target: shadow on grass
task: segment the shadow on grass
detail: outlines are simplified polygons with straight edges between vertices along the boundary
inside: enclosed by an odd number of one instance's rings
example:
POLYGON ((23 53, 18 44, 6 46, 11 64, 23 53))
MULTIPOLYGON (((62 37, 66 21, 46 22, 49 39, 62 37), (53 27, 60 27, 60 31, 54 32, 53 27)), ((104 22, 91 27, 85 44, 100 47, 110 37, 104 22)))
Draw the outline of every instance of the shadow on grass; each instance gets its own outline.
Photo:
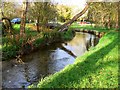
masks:
MULTIPOLYGON (((82 62, 80 62, 76 63, 73 67, 72 65, 66 69, 69 69, 67 70, 66 70, 60 73, 56 73, 56 74, 52 76, 55 78, 51 78, 51 76, 49 79, 45 79, 47 80, 42 82, 44 83, 38 84, 38 87, 51 88, 49 87, 57 88, 55 87, 59 88, 58 87, 62 88, 61 87, 65 88, 65 87, 69 88, 80 87, 80 84, 83 84, 79 82, 82 80, 84 80, 82 79, 92 74, 95 74, 96 76, 97 71, 101 70, 101 69, 106 67, 110 65, 112 63, 116 63, 113 61, 109 61, 103 62, 103 58, 117 45, 117 40, 115 39, 114 38, 113 42, 109 43, 109 44, 93 53, 89 56, 82 62), (103 63, 101 64, 97 64, 99 65, 95 64, 99 61, 103 63), (77 86, 74 86, 75 85, 77 86)), ((85 84, 85 87, 99 87, 99 83, 98 82, 98 86, 90 86, 92 85, 87 86, 87 84, 85 84)), ((89 82, 89 84, 91 83, 92 79, 93 81, 94 79, 89 78, 87 82, 89 82)), ((113 86, 114 88, 114 85, 113 86)))

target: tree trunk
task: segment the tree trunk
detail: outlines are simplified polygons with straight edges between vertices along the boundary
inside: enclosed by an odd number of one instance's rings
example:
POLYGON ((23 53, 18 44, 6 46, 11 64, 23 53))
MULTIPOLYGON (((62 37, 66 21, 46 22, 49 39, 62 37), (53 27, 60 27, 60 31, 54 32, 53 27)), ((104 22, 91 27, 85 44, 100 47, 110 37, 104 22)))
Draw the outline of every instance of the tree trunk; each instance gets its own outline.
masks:
POLYGON ((25 29, 26 21, 25 23, 26 19, 26 16, 28 4, 27 0, 24 1, 26 2, 23 2, 23 4, 22 8, 23 8, 22 12, 21 19, 20 32, 20 37, 24 37, 23 36, 25 33, 25 29))
POLYGON ((79 13, 75 15, 72 19, 61 26, 59 31, 64 31, 66 27, 70 26, 72 23, 85 13, 88 9, 88 3, 83 10, 79 13))
POLYGON ((110 22, 111 24, 110 15, 108 18, 108 23, 107 26, 109 30, 110 28, 110 22))
POLYGON ((118 28, 120 31, 120 0, 118 3, 118 28))
POLYGON ((119 6, 120 2, 118 2, 117 7, 118 11, 116 21, 116 26, 115 27, 117 31, 120 27, 119 24, 120 26, 120 19, 119 21, 120 17, 120 7, 119 9, 120 4, 119 6))
POLYGON ((38 34, 40 32, 39 29, 39 17, 37 17, 37 24, 36 22, 37 29, 38 34))
POLYGON ((100 16, 102 17, 101 20, 102 27, 105 27, 105 22, 104 18, 105 20, 105 15, 104 14, 100 16))
POLYGON ((118 15, 117 13, 116 22, 116 26, 115 27, 117 31, 118 29, 118 15))
POLYGON ((10 33, 11 35, 13 30, 11 22, 9 18, 5 17, 4 13, 1 11, 2 15, 2 23, 3 21, 2 26, 2 33, 4 36, 5 32, 6 32, 10 33))

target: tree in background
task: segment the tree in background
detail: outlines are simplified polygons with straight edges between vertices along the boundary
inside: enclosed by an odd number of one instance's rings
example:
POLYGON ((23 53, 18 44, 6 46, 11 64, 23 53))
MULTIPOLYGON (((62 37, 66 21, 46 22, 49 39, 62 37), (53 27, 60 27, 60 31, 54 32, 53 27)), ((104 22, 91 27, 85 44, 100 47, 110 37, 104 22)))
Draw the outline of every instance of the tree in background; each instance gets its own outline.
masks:
POLYGON ((12 19, 15 13, 15 3, 13 2, 3 2, 2 1, 1 6, 2 18, 4 16, 10 19, 12 19), (3 14, 4 14, 4 15, 3 16, 3 14))
POLYGON ((72 15, 72 9, 70 7, 63 5, 57 5, 58 15, 58 20, 62 22, 65 22, 66 20, 70 20, 72 15))
POLYGON ((80 12, 77 14, 70 20, 65 23, 60 27, 59 31, 65 31, 67 29, 65 28, 69 26, 80 17, 88 10, 89 6, 90 5, 86 4, 85 8, 80 12))
POLYGON ((11 9, 14 7, 14 3, 10 2, 1 2, 0 6, 1 5, 0 7, 2 8, 0 8, 2 21, 2 33, 4 37, 6 34, 13 34, 12 31, 13 33, 12 23, 11 25, 10 19, 12 16, 13 11, 14 13, 14 9, 11 9))
POLYGON ((108 27, 106 28, 116 27, 117 25, 118 20, 117 22, 118 18, 117 20, 118 10, 118 3, 116 2, 90 2, 89 5, 90 6, 88 10, 88 17, 89 21, 94 22, 97 26, 108 27))
POLYGON ((11 21, 11 19, 19 17, 20 19, 21 15, 22 9, 21 11, 22 5, 16 2, 6 2, 8 1, 4 2, 4 1, 0 3, 0 8, 1 14, 0 15, 2 18, 4 13, 4 16, 10 19, 11 21))
POLYGON ((46 23, 48 23, 48 21, 52 20, 57 16, 57 12, 55 8, 55 4, 54 6, 51 2, 33 2, 33 4, 32 2, 28 11, 28 15, 32 16, 29 18, 32 18, 36 20, 37 24, 37 31, 40 32, 39 27, 41 24, 41 27, 45 27, 46 23))

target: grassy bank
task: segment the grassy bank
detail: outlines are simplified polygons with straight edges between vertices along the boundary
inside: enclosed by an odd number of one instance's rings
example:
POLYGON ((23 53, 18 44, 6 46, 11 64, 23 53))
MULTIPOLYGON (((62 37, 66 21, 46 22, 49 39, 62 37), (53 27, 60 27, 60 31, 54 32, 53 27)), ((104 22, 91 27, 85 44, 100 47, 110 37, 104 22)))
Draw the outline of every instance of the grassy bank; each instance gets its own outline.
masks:
POLYGON ((85 53, 82 57, 78 57, 73 65, 69 65, 59 72, 58 72, 53 75, 46 77, 39 82, 37 86, 32 85, 28 88, 117 88, 118 86, 118 45, 120 45, 120 42, 118 42, 118 32, 110 31, 104 35, 100 40, 97 46, 93 48, 91 48, 91 50, 85 53))

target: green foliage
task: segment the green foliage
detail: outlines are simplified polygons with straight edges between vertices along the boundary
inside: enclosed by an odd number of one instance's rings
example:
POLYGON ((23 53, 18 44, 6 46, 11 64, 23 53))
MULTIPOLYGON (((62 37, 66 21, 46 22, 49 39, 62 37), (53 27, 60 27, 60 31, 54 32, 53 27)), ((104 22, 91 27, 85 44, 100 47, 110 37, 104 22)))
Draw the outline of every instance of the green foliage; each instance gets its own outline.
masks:
MULTIPOLYGON (((31 85, 33 86, 29 86, 29 88, 118 88, 118 53, 118 33, 116 32, 111 31, 106 34, 100 40, 97 46, 93 49, 85 53, 82 57, 78 57, 73 65, 69 65, 59 72, 58 72, 53 75, 49 75, 51 76, 46 77, 40 81, 37 85, 38 86, 31 85)), ((120 43, 119 44, 120 46, 120 43)))
MULTIPOLYGON (((3 59, 1 60, 7 60, 16 56, 19 52, 20 50, 21 52, 23 43, 29 42, 27 41, 29 40, 33 37, 34 37, 39 33, 35 32, 30 32, 29 28, 27 31, 26 29, 26 37, 24 38, 20 38, 18 42, 18 39, 16 42, 16 38, 12 38, 4 37, 2 39, 2 45, 3 43, 2 47, 3 53, 3 57, 2 55, 3 59)), ((73 38, 73 34, 71 30, 70 30, 66 32, 56 32, 58 31, 44 32, 40 33, 40 36, 44 36, 42 37, 35 38, 35 41, 32 42, 32 44, 34 47, 35 48, 39 48, 37 47, 43 46, 50 43, 57 42, 61 42, 65 40, 69 40, 73 38)), ((15 25, 17 30, 17 27, 19 30, 19 25, 15 25)))
POLYGON ((2 60, 9 60, 9 59, 14 57, 18 54, 20 49, 21 49, 23 41, 24 43, 25 41, 25 39, 21 38, 20 40, 19 38, 19 42, 18 40, 17 42, 15 38, 11 39, 13 38, 3 37, 2 40, 2 45, 3 43, 2 48, 2 54, 3 52, 2 56, 2 60))
MULTIPOLYGON (((38 33, 37 32, 30 29, 29 24, 26 24, 25 30, 25 34, 28 36, 36 36, 38 33)), ((14 33, 15 34, 19 34, 20 32, 20 24, 15 24, 13 25, 14 33)))
POLYGON ((15 13, 15 8, 16 10, 15 5, 15 3, 13 2, 1 2, 1 11, 3 12, 4 16, 5 16, 11 19, 15 16, 16 16, 15 13))
POLYGON ((39 23, 44 25, 45 24, 49 21, 54 19, 57 15, 55 5, 54 5, 50 2, 35 2, 31 4, 28 11, 28 17, 34 20, 38 20, 37 23, 39 20, 39 23))
POLYGON ((61 33, 62 35, 63 37, 64 35, 63 39, 66 40, 71 40, 74 36, 75 34, 76 33, 71 30, 69 30, 66 32, 61 33))
POLYGON ((36 40, 33 42, 33 44, 35 47, 39 47, 42 43, 44 39, 42 38, 40 38, 36 40))
POLYGON ((17 55, 19 48, 20 47, 16 45, 13 45, 9 46, 5 47, 7 46, 3 46, 2 51, 2 60, 8 60, 9 58, 14 57, 17 55))
POLYGON ((70 20, 72 15, 71 11, 72 13, 72 9, 70 7, 63 5, 59 5, 57 6, 58 12, 58 20, 62 22, 65 22, 66 20, 70 20))

